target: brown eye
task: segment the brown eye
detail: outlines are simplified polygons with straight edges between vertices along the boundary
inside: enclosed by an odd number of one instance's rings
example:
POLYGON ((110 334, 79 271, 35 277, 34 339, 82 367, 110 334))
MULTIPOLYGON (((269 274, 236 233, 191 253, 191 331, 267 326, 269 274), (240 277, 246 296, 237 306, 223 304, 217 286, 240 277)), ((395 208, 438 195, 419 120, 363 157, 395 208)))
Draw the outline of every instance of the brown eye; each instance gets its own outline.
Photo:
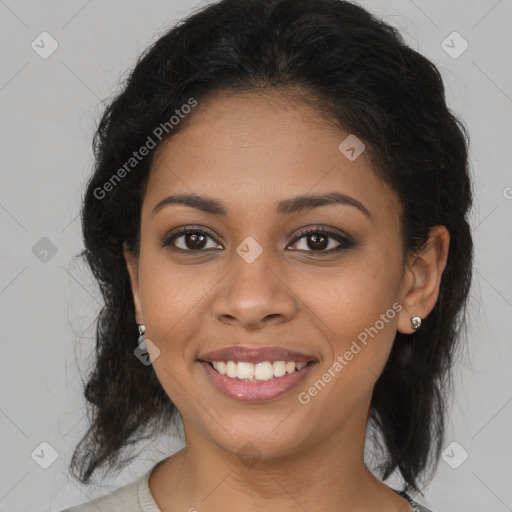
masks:
POLYGON ((329 237, 324 235, 315 233, 307 236, 307 244, 310 249, 315 250, 321 250, 325 249, 328 245, 329 241, 329 237))
POLYGON ((206 235, 198 233, 191 233, 184 236, 184 243, 187 248, 192 250, 201 249, 205 247, 207 238, 206 235))
POLYGON ((337 233, 316 229, 310 229, 310 230, 302 232, 289 247, 295 246, 294 250, 309 252, 315 252, 319 254, 326 254, 338 251, 352 247, 355 245, 353 241, 347 237, 337 233))
POLYGON ((172 246, 176 249, 189 252, 198 252, 207 249, 214 249, 223 248, 209 234, 203 231, 195 229, 182 229, 176 234, 172 235, 164 240, 162 243, 163 247, 172 246))

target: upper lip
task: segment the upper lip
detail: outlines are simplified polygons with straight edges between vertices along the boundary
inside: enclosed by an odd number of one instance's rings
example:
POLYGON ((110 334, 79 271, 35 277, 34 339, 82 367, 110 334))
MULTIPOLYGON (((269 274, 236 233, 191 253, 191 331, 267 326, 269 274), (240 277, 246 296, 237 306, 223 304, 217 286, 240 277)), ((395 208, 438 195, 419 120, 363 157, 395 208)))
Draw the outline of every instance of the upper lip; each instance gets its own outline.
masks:
POLYGON ((254 348, 241 346, 232 346, 209 352, 198 357, 199 360, 211 362, 222 361, 240 361, 256 363, 267 361, 283 361, 308 362, 316 359, 309 355, 300 352, 292 351, 276 346, 270 346, 254 348))

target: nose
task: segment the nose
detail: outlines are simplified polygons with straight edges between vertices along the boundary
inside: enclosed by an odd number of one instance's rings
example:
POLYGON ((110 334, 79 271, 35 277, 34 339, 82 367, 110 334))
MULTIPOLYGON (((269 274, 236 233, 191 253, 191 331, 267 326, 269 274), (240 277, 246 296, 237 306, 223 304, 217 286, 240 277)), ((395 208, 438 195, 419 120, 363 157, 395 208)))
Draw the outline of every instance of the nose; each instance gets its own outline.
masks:
POLYGON ((219 321, 248 330, 256 330, 261 329, 271 324, 277 325, 290 320, 296 316, 299 304, 284 274, 270 260, 264 252, 254 261, 250 263, 243 260, 238 254, 234 253, 229 273, 222 281, 223 285, 218 288, 212 303, 212 310, 214 315, 219 321))

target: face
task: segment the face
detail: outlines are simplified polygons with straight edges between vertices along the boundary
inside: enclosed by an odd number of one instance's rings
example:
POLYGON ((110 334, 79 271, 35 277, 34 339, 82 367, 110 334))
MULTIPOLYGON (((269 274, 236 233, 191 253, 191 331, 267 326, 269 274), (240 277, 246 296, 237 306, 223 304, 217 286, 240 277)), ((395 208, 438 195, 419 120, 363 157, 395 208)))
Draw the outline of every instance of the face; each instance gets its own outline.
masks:
MULTIPOLYGON (((189 431, 235 454, 250 441, 263 456, 279 456, 306 448, 347 430, 353 418, 365 418, 374 386, 391 349, 400 318, 411 317, 399 305, 411 283, 403 269, 400 230, 401 206, 396 194, 377 177, 364 152, 354 160, 338 149, 348 134, 320 119, 313 109, 275 92, 267 95, 219 93, 197 107, 185 127, 161 147, 152 168, 142 208, 140 253, 137 260, 128 255, 138 322, 145 324, 155 371, 167 394, 179 409, 189 431), (234 346, 256 349, 269 346, 302 353, 310 363, 302 371, 300 379, 292 372, 269 382, 245 383, 223 375, 201 360, 210 352, 234 346), (209 204, 161 201, 178 195, 196 195, 214 202, 209 204), (305 195, 337 197, 338 201, 290 201, 305 195), (229 380, 228 391, 220 388, 229 380)), ((282 360, 286 356, 266 354, 262 362, 282 360)), ((231 371, 247 371, 247 365, 231 366, 231 371)), ((260 364, 261 376, 269 366, 260 364)))

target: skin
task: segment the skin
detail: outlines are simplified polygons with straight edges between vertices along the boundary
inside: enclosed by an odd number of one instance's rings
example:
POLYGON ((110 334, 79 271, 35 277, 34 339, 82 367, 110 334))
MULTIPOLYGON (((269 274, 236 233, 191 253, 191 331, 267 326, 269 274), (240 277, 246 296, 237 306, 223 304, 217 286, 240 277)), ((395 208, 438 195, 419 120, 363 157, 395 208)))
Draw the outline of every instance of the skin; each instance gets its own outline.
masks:
MULTIPOLYGON (((378 178, 365 154, 350 162, 337 148, 348 134, 326 121, 309 106, 276 91, 264 94, 220 92, 199 104, 180 131, 160 147, 150 175, 142 207, 140 252, 137 256, 125 250, 138 323, 146 324, 146 335, 161 352, 149 349, 160 384, 182 413, 187 447, 157 465, 149 480, 150 490, 161 511, 279 511, 409 512, 411 505, 370 473, 363 461, 365 434, 373 387, 389 356, 396 332, 413 333, 409 318, 419 315, 425 323, 436 302, 449 247, 449 235, 444 225, 433 228, 427 249, 403 263, 400 233, 401 205, 395 193, 378 178), (300 387, 272 401, 249 404, 229 398, 211 384, 197 358, 201 354, 232 345, 256 347, 275 345, 312 355, 318 363, 300 387), (298 402, 298 393, 309 389, 365 329, 373 325, 396 302, 403 307, 306 406, 298 402), (284 215, 276 213, 277 202, 307 193, 321 194, 336 191, 350 196, 366 206, 371 218, 353 206, 334 204, 284 215), (299 229, 312 225, 347 234, 356 244, 337 253, 321 254, 309 245, 307 236, 295 242, 299 229), (176 227, 194 225, 211 231, 207 249, 175 251, 159 242, 176 227), (224 203, 228 215, 206 213, 185 205, 171 204, 151 215, 156 204, 169 195, 178 193, 208 196, 224 203), (250 235, 264 249, 260 256, 248 264, 235 250, 250 235), (250 466, 236 455, 250 444, 260 459, 250 466)), ((174 242, 186 248, 184 235, 174 242)), ((328 248, 340 245, 332 237, 328 248)))

